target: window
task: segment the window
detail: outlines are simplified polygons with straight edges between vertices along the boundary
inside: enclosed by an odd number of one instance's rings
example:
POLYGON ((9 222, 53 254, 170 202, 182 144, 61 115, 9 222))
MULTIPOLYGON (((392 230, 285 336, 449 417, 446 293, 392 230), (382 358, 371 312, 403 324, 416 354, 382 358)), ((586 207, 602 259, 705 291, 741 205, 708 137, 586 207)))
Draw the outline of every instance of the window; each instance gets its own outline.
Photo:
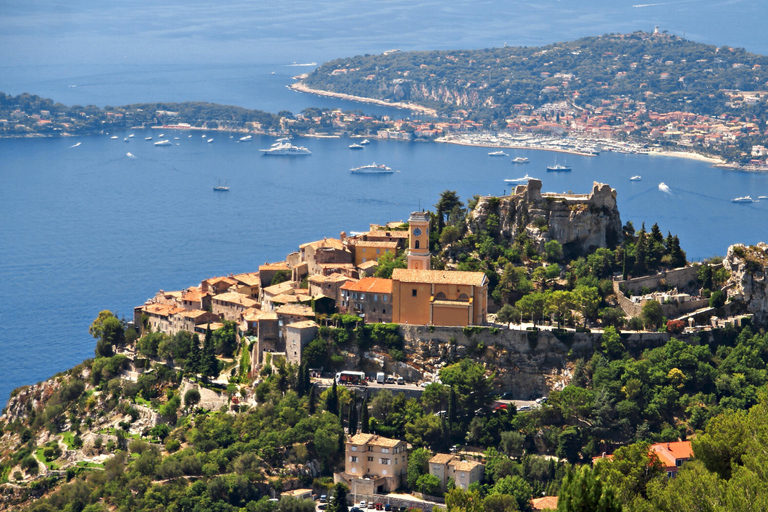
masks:
POLYGON ((383 470, 382 472, 383 476, 385 476, 389 473, 388 472, 387 470, 383 470))
POLYGON ((373 451, 373 447, 372 446, 368 446, 368 451, 371 452, 373 451))
POLYGON ((360 294, 360 299, 363 300, 365 299, 365 294, 363 293, 360 294))
POLYGON ((463 301, 468 301, 469 299, 468 295, 465 293, 461 293, 458 298, 463 301))
POLYGON ((676 461, 675 462, 677 467, 680 467, 684 461, 681 459, 676 459, 676 461))
POLYGON ((353 467, 351 469, 351 473, 355 473, 357 472, 357 468, 353 467))
POLYGON ((416 289, 412 289, 412 297, 416 297, 417 295, 417 291, 416 289))
POLYGON ((366 252, 366 248, 363 248, 362 252, 365 253, 366 252))
POLYGON ((379 458, 379 463, 383 465, 391 465, 391 460, 388 458, 381 458, 380 460, 379 458))
POLYGON ((438 300, 444 300, 446 299, 446 295, 442 292, 439 292, 435 295, 435 299, 438 300))
POLYGON ((376 251, 377 254, 380 254, 380 249, 377 248, 376 251))
POLYGON ((378 300, 378 294, 374 294, 373 297, 374 302, 377 302, 378 300))
POLYGON ((383 302, 388 302, 388 295, 384 294, 383 297, 383 302))
POLYGON ((419 249, 420 247, 420 242, 421 241, 417 240, 415 242, 415 249, 419 249))
POLYGON ((387 448, 382 448, 382 453, 389 453, 389 449, 387 448))
POLYGON ((374 461, 374 457, 369 456, 368 458, 367 456, 367 460, 368 462, 372 462, 374 461))
POLYGON ((356 456, 351 456, 350 459, 350 461, 354 463, 358 462, 358 457, 356 456))

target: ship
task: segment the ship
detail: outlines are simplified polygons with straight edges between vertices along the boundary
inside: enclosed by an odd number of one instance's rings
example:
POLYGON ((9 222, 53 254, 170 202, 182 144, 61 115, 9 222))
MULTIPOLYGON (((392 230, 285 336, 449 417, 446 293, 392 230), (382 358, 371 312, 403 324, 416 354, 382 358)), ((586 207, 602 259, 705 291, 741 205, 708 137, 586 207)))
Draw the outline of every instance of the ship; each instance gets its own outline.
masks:
POLYGON ((732 202, 737 203, 751 203, 756 202, 749 195, 747 196, 739 197, 732 199, 732 202))
POLYGON ((154 143, 155 146, 171 146, 172 144, 168 139, 160 141, 154 143))
POLYGON ((245 142, 253 140, 251 135, 246 135, 248 136, 244 136, 239 139, 240 142, 245 142))
POLYGON ((525 163, 529 163, 529 159, 525 157, 517 157, 513 159, 512 158, 512 163, 519 164, 525 163))
POLYGON ((227 185, 226 179, 223 186, 221 183, 221 180, 219 180, 219 182, 217 186, 213 187, 213 190, 216 191, 229 191, 229 187, 227 185))
POLYGON ((509 156, 508 154, 503 151, 499 150, 500 151, 489 152, 488 155, 491 156, 509 156))
POLYGON ((310 155, 311 151, 305 147, 292 145, 288 138, 281 138, 269 148, 259 150, 266 156, 295 156, 310 155))
POLYGON ((354 144, 349 145, 349 149, 357 150, 361 150, 364 149, 364 146, 360 144, 352 143, 354 144))
POLYGON ((383 164, 378 164, 374 163, 350 169, 350 172, 356 174, 391 174, 395 172, 392 169, 383 164))
POLYGON ((558 164, 553 164, 555 165, 549 166, 545 169, 549 172, 569 172, 572 170, 570 166, 566 166, 558 164))
POLYGON ((642 179, 641 176, 637 175, 630 178, 630 181, 640 181, 642 179))

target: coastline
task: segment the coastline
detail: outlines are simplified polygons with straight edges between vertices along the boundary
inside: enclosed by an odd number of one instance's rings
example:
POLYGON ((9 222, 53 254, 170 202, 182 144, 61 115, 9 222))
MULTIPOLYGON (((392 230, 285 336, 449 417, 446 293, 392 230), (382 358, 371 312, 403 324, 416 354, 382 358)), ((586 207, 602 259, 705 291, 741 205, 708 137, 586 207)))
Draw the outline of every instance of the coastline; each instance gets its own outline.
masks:
POLYGON ((297 92, 305 93, 363 103, 373 104, 381 106, 399 108, 413 111, 426 115, 433 116, 437 116, 437 110, 412 103, 404 102, 387 102, 387 101, 352 95, 321 90, 313 89, 307 86, 303 82, 299 81, 287 86, 290 89, 297 92))
POLYGON ((537 147, 517 145, 506 145, 474 143, 470 142, 453 139, 443 139, 439 138, 434 140, 434 142, 452 144, 473 147, 498 148, 503 149, 512 149, 527 150, 546 151, 569 154, 580 156, 594 157, 599 156, 595 154, 566 149, 546 147, 537 147))
MULTIPOLYGON (((726 165, 725 161, 719 158, 705 156, 694 152, 676 151, 651 151, 646 154, 653 156, 661 156, 683 158, 706 162, 715 165, 726 165)), ((733 168, 740 168, 737 166, 733 168)))

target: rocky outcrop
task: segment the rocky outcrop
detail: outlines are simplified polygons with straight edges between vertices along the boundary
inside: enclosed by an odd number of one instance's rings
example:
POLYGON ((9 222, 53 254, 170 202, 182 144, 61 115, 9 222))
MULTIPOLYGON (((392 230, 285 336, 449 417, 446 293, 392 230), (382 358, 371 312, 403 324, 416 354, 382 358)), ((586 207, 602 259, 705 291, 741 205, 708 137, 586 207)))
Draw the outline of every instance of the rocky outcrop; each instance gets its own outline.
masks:
POLYGON ((482 197, 468 218, 469 231, 475 233, 489 229, 496 230, 501 237, 511 241, 520 233, 527 232, 539 250, 543 250, 545 242, 557 239, 568 256, 584 255, 600 247, 610 247, 620 242, 622 237, 622 225, 616 202, 616 191, 606 184, 594 182, 591 194, 561 194, 541 192, 542 180, 530 179, 527 185, 518 185, 513 194, 503 197, 482 197))
POLYGON ((747 246, 740 244, 730 246, 723 262, 724 268, 730 272, 730 277, 725 286, 728 297, 732 301, 742 303, 748 312, 754 315, 755 324, 763 326, 768 325, 768 256, 768 244, 761 242, 754 246, 747 246))

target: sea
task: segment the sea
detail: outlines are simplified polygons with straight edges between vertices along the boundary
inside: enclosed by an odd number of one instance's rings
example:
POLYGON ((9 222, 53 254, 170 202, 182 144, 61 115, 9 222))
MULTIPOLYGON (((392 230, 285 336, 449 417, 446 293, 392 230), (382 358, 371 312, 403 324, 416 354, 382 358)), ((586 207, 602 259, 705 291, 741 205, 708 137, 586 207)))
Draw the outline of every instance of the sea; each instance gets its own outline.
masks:
MULTIPOLYGON (((109 309, 130 320, 134 308, 160 290, 179 290, 212 276, 254 271, 264 262, 280 260, 304 242, 367 229, 369 224, 406 219, 411 211, 432 207, 443 190, 456 190, 465 201, 474 195, 505 194, 513 186, 503 180, 529 175, 542 179, 544 191, 588 193, 596 180, 616 188, 622 220, 676 234, 692 261, 724 254, 730 244, 764 241, 768 232, 768 202, 732 204, 733 197, 768 195, 768 175, 720 170, 695 160, 602 152, 598 157, 556 156, 574 169, 569 173, 546 173, 556 154, 529 150, 508 150, 509 158, 489 158, 487 148, 375 140, 362 151, 349 151, 351 140, 303 138, 295 142, 311 149, 310 157, 265 157, 258 151, 275 141, 263 136, 244 143, 226 133, 164 131, 172 146, 154 147, 160 133, 154 130, 127 130, 101 135, 52 139, 0 139, 0 364, 0 402, 5 403, 13 388, 43 380, 92 356, 95 343, 87 329, 100 310, 109 309), (398 172, 382 176, 351 175, 350 168, 375 162, 385 164, 398 172), (518 155, 530 158, 530 164, 514 165, 509 161, 518 155), (213 192, 213 187, 226 180, 229 192, 213 192)), ((0 0, 0 91, 10 94, 33 93, 67 104, 104 106, 157 101, 207 101, 280 112, 323 106, 405 118, 407 111, 297 93, 285 88, 295 77, 327 59, 393 50, 421 50, 545 44, 598 34, 650 30, 656 27, 703 43, 737 46, 765 55, 768 47, 760 22, 768 13, 763 2, 692 0, 638 4, 604 0, 405 2, 300 1, 199 3, 141 1, 100 5, 78 0, 63 4, 50 0, 23 3, 0 0)))

